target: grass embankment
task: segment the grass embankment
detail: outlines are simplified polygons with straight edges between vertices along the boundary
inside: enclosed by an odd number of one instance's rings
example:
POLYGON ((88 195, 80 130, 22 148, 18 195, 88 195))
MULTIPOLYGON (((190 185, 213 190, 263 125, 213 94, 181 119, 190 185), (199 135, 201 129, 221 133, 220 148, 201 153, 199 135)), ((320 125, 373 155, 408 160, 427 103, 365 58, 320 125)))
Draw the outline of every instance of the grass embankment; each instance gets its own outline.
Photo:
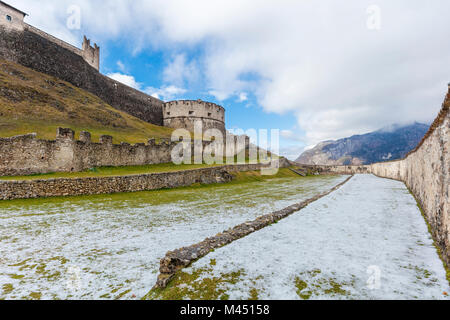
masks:
POLYGON ((125 142, 130 143, 145 143, 151 138, 170 138, 172 129, 150 124, 112 107, 104 102, 96 96, 56 78, 32 70, 17 64, 0 59, 0 137, 9 137, 32 133, 37 133, 38 138, 54 141, 57 127, 66 127, 75 130, 77 139, 80 131, 90 131, 94 142, 98 141, 100 135, 111 135, 115 143, 125 142))

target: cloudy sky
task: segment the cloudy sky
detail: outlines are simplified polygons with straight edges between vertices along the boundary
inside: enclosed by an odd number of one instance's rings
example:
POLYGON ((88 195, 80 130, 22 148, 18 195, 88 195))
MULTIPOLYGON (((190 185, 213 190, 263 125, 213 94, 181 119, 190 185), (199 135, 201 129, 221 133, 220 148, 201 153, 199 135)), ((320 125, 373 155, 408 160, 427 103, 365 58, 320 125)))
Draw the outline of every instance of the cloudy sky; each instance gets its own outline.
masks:
POLYGON ((6 0, 11 4, 28 13, 27 22, 78 46, 84 33, 101 47, 101 72, 141 90, 165 100, 184 98, 210 100, 227 108, 227 128, 281 129, 282 154, 295 159, 304 149, 321 141, 369 132, 394 123, 431 122, 439 111, 450 80, 450 0, 371 0, 171 0, 6 0))

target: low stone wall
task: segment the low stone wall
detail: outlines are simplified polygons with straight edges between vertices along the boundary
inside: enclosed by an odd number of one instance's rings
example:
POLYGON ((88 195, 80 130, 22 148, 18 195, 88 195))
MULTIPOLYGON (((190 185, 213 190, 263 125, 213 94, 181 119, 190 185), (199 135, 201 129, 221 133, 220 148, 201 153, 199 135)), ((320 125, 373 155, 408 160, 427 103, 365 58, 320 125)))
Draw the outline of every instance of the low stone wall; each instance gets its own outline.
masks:
POLYGON ((310 204, 332 193, 349 181, 353 177, 349 177, 348 179, 334 187, 329 191, 318 195, 301 203, 295 204, 286 208, 260 217, 253 221, 244 223, 217 235, 189 247, 183 248, 168 252, 164 258, 160 261, 160 273, 155 288, 164 288, 168 285, 170 281, 178 271, 190 265, 197 260, 209 254, 214 250, 222 247, 247 236, 272 224, 281 220, 306 207, 310 204))
POLYGON ((171 172, 124 176, 89 178, 59 179, 32 180, 18 181, 0 181, 0 200, 25 199, 47 197, 91 195, 106 194, 129 192, 147 191, 188 186, 198 183, 205 184, 225 183, 233 180, 231 173, 235 172, 252 171, 256 171, 261 169, 262 165, 258 164, 245 164, 243 165, 236 165, 215 167, 181 171, 171 172))
POLYGON ((404 182, 419 202, 432 229, 434 239, 442 251, 443 258, 449 266, 450 263, 450 151, 450 87, 440 113, 419 145, 402 160, 379 163, 363 166, 315 166, 319 171, 344 174, 370 173, 380 177, 394 179, 404 182))

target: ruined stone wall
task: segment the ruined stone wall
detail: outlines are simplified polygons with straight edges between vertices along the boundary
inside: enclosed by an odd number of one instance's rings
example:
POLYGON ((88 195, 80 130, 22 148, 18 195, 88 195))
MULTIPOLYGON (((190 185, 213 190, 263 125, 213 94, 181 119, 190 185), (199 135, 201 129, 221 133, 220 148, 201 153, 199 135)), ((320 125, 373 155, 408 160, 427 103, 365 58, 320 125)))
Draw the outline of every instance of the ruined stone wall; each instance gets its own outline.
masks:
POLYGON ((59 78, 87 91, 97 96, 110 105, 117 109, 128 113, 144 121, 157 125, 163 126, 163 101, 157 99, 109 78, 101 74, 84 60, 83 56, 76 52, 78 49, 69 45, 63 46, 59 43, 51 40, 46 36, 30 31, 26 27, 24 31, 7 30, 0 25, 0 59, 6 59, 43 73, 59 78))

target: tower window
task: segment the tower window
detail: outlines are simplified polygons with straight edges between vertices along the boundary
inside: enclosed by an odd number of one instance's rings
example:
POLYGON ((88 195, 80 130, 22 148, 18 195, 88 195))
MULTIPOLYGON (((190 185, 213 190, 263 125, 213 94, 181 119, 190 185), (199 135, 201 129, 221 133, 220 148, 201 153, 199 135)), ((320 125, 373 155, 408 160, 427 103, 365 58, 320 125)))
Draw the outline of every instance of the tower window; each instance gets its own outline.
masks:
POLYGON ((12 21, 12 17, 10 15, 6 15, 6 19, 11 22, 12 21))
POLYGON ((189 115, 193 115, 194 113, 194 111, 189 111, 189 115))
POLYGON ((170 116, 170 112, 167 112, 167 115, 170 116))
POLYGON ((212 113, 208 113, 208 117, 211 117, 212 115, 212 113))

